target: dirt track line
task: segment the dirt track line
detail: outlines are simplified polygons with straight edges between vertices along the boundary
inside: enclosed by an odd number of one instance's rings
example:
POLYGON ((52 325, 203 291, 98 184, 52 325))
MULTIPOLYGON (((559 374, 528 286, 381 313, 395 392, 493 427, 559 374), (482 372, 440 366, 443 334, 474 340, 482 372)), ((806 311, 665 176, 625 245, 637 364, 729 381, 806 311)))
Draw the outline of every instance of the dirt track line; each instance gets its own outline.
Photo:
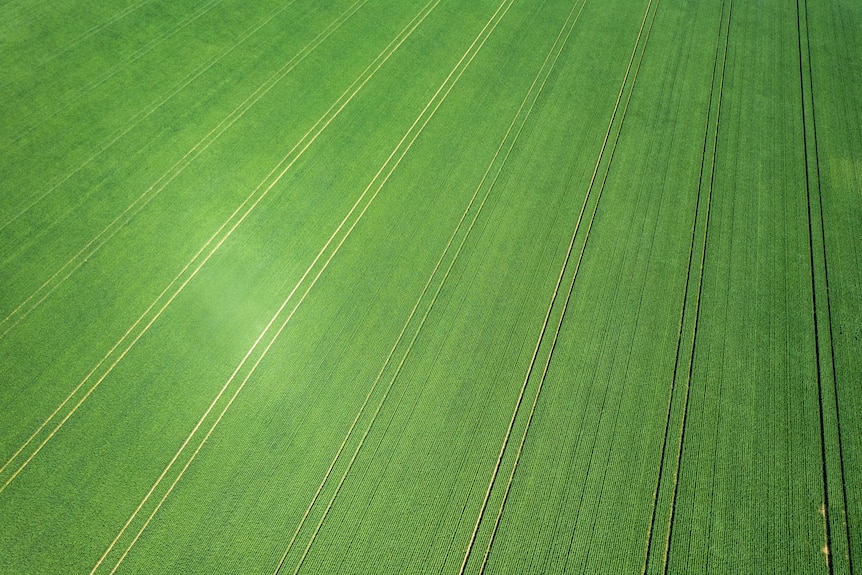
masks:
POLYGON ((697 328, 700 316, 700 303, 703 287, 703 276, 706 262, 708 233, 712 201, 712 193, 715 177, 715 162, 719 137, 718 132, 727 59, 727 53, 731 28, 733 0, 728 1, 728 14, 722 60, 722 67, 719 83, 718 103, 717 107, 713 148, 712 166, 707 197, 703 248, 700 259, 698 289, 695 301, 694 324, 692 331, 692 342, 688 362, 682 411, 682 420, 680 424, 680 439, 677 447, 676 460, 673 477, 673 486, 670 505, 670 513, 662 562, 662 572, 667 575, 669 566, 669 559, 674 523, 681 465, 689 403, 691 382, 693 371, 697 337, 697 328))
MULTIPOLYGON (((428 308, 425 312, 418 328, 414 334, 408 347, 398 365, 383 396, 374 413, 348 464, 346 469, 339 482, 332 497, 329 502, 308 543, 294 571, 294 575, 299 572, 323 524, 351 470, 353 465, 379 414, 405 363, 408 356, 424 325, 449 273, 454 265, 458 255, 466 240, 466 235, 455 257, 452 261, 428 308)), ((453 80, 413 138, 410 145, 414 142, 436 112, 475 57, 484 45, 488 38, 508 11, 515 0, 504 0, 469 48, 438 90, 438 94, 454 75, 453 80), (468 55, 472 49, 473 51, 460 71, 456 70, 468 55)), ((275 574, 277 575, 280 570, 280 565, 275 574)), ((430 101, 425 110, 430 106, 430 101)), ((478 217, 478 212, 473 221, 478 217)))
MULTIPOLYGON (((0 469, 1 474, 10 464, 34 439, 111 356, 156 306, 172 287, 177 284, 205 250, 214 242, 235 217, 258 193, 272 175, 292 157, 288 165, 251 205, 240 218, 216 244, 189 276, 181 284, 143 329, 121 353, 108 369, 87 392, 84 396, 22 465, 0 488, 0 494, 22 470, 99 385, 175 299, 221 246, 289 169, 349 102, 371 77, 366 78, 357 88, 357 84, 362 79, 361 75, 303 137, 198 251, 161 293, 119 340, 38 429, 0 469), (351 88, 355 88, 354 92, 346 97, 351 88), (342 100, 347 99, 332 113, 342 100)), ((349 9, 354 11, 368 0, 359 0, 349 9)), ((362 74, 368 73, 369 67, 362 74)))
MULTIPOLYGON (((655 8, 644 38, 643 47, 638 63, 635 69, 630 90, 624 107, 621 115, 620 124, 611 149, 607 168, 600 186, 596 202, 587 229, 584 244, 581 248, 571 283, 569 287, 564 309, 560 319, 560 323, 557 328, 557 334, 558 334, 562 324, 567 306, 572 293, 575 281, 580 268, 581 263, 585 253, 588 240, 598 209, 598 205, 603 193, 605 184, 609 175, 613 159, 618 141, 622 132, 624 120, 634 91, 641 64, 643 60, 652 28, 661 0, 655 0, 655 8)), ((593 457, 595 450, 595 445, 598 439, 598 428, 597 426, 590 455, 590 467, 592 464, 593 457)), ((572 533, 566 557, 566 565, 568 564, 574 533, 572 533)), ((553 344, 547 361, 549 365, 556 343, 557 335, 555 335, 553 344)), ((606 402, 609 390, 606 388, 602 403, 603 407, 606 402)), ((582 491, 578 506, 578 516, 583 500, 583 493, 582 491)), ((619 414, 617 413, 614 419, 613 429, 615 430, 619 414)), ((607 469, 605 469, 602 484, 602 491, 604 485, 607 469)), ((547 364, 543 374, 541 383, 543 383, 547 368, 547 364)), ((638 37, 639 39, 643 31, 643 23, 638 37)), ((626 371, 628 368, 630 358, 626 362, 626 371)), ((614 345, 614 357, 618 345, 614 345)), ((526 434, 528 430, 529 424, 524 433, 526 434)), ((593 526, 595 522, 595 515, 593 518, 593 526)), ((649 5, 647 9, 647 15, 649 12, 649 5)), ((634 50, 637 51, 637 44, 634 50)), ((513 477, 515 472, 513 468, 513 477)), ((640 308, 637 309, 639 314, 640 308)))
POLYGON ((363 5, 368 0, 358 0, 354 4, 260 86, 184 155, 101 231, 93 238, 32 294, 0 322, 1 327, 17 314, 21 314, 0 335, 0 339, 6 336, 12 328, 37 307, 94 254, 135 216, 189 165, 262 98, 284 77, 289 73, 363 5), (25 310, 25 306, 45 290, 43 295, 25 310), (68 273, 60 277, 67 269, 68 273))
POLYGON ((219 61, 230 53, 272 20, 276 16, 295 3, 296 0, 291 0, 273 11, 244 32, 233 45, 191 72, 170 90, 168 95, 132 117, 128 125, 103 141, 99 149, 81 164, 51 184, 49 188, 30 203, 0 226, 0 232, 26 213, 72 177, 79 172, 123 137, 203 74, 219 61))
MULTIPOLYGON (((539 78, 537 76, 524 99, 462 215, 407 319, 400 333, 376 377, 360 409, 346 435, 291 539, 275 570, 275 575, 279 573, 297 537, 333 470, 380 380, 385 370, 390 363, 421 303, 480 192, 485 185, 496 162, 508 141, 509 145, 493 177, 490 177, 490 182, 480 203, 421 320, 373 416, 339 484, 337 492, 343 484, 364 442, 395 382, 426 321, 483 209, 505 165, 538 96, 537 92, 517 130, 515 126, 539 78), (514 129, 514 138, 509 139, 514 129)), ((327 513, 334 501, 334 496, 327 507, 327 513)), ((319 531, 322 521, 314 532, 319 531)))
MULTIPOLYGON (((556 49, 554 56, 536 95, 536 100, 543 89, 549 77, 556 65, 558 59, 565 47, 571 34, 579 19, 588 0, 583 0, 575 16, 575 10, 578 6, 578 1, 574 4, 549 53, 539 72, 534 83, 538 80, 542 72, 556 49), (556 48, 558 43, 560 48, 556 48), (567 26, 569 30, 566 32, 567 26), (574 14, 574 19, 571 18, 574 14)), ((488 559, 493 541, 502 513, 502 505, 497 517, 492 533, 491 539, 484 555, 480 569, 480 573, 484 572, 488 559)), ((525 441, 522 440, 518 452, 519 457, 525 441)), ((530 420, 535 409, 536 401, 534 403, 530 413, 530 420)), ((511 476, 506 489, 506 495, 512 480, 511 476)), ((530 109, 527 114, 528 117, 533 107, 531 103, 530 109)), ((462 567, 463 569, 466 565, 466 561, 462 567)), ((557 341, 555 335, 554 343, 557 341)), ((538 401, 538 392, 536 398, 538 401)), ((534 99, 533 104, 537 101, 534 99)), ((545 370, 547 372, 547 364, 545 370)), ((524 122, 527 122, 525 117, 524 122)))
MULTIPOLYGON (((643 49, 634 72, 629 93, 621 115, 619 127, 612 146, 608 163, 608 168, 603 177, 592 215, 588 224, 583 246, 581 248, 558 322, 554 334, 537 389, 514 461, 512 470, 506 485, 500 506, 479 573, 484 573, 513 482, 544 383, 546 378, 568 307, 576 280, 585 252, 590 233, 597 212, 600 199, 610 171, 610 166, 622 129, 624 120, 634 89, 640 67, 646 48, 660 0, 656 0, 655 8, 644 38, 643 49)), ((647 15, 651 7, 647 6, 647 15)), ((641 38, 639 32, 638 43, 641 38)), ((643 29, 642 22, 641 33, 643 29)))
MULTIPOLYGON (((165 469, 91 572, 95 573, 128 527, 141 510, 217 403, 232 382, 296 293, 372 187, 372 181, 341 222, 304 273, 218 394, 174 457, 165 469)), ((277 331, 218 417, 170 487, 146 521, 111 572, 115 571, 146 528, 222 418, 310 291, 373 202, 386 180, 384 180, 366 204, 325 262, 299 300, 277 331)), ((431 0, 372 63, 363 74, 374 68, 337 111, 341 111, 347 104, 426 18, 441 0, 431 0)), ((386 176, 387 180, 407 150, 386 176)), ((385 168, 385 163, 375 177, 375 181, 385 168)), ((279 177, 286 173, 287 167, 279 177)), ((397 147, 390 158, 397 152, 397 147)))
POLYGON ((798 46, 806 189, 809 250, 809 262, 811 273, 811 302, 813 315, 815 360, 816 358, 821 452, 821 471, 823 486, 824 553, 829 573, 853 573, 851 534, 847 513, 847 499, 834 350, 824 221, 823 216, 819 152, 817 133, 807 0, 796 0, 798 46), (836 481, 841 487, 832 492, 836 481))
MULTIPOLYGON (((716 35, 714 63, 708 98, 709 104, 704 132, 701 163, 690 240, 686 279, 683 289, 683 298, 680 309, 675 360, 665 419, 664 439, 660 456, 655 489, 654 488, 650 524, 647 532, 643 567, 640 575, 645 575, 649 569, 653 538, 658 507, 658 502, 664 465, 667 454, 675 388, 678 375, 682 368, 682 347, 686 321, 686 310, 689 304, 689 295, 694 263, 695 247, 697 241, 698 215, 701 210, 701 196, 705 181, 707 166, 706 159, 709 149, 711 126, 715 126, 710 169, 710 179, 714 171, 715 153, 717 142, 717 115, 718 103, 716 103, 716 119, 713 121, 713 110, 714 88, 719 74, 718 67, 721 50, 721 40, 724 27, 725 0, 721 4, 719 24, 716 35)), ((695 314, 699 304, 699 283, 695 292, 697 296, 693 305, 695 314)), ((702 280, 703 267, 702 262, 698 277, 698 282, 702 280)), ((705 254, 701 253, 701 261, 705 254)), ((704 240, 704 251, 706 245, 704 240)))
MULTIPOLYGON (((608 141, 611 135, 619 106, 623 96, 653 0, 649 0, 608 127, 580 213, 577 219, 575 227, 543 324, 508 427, 476 522, 459 571, 459 575, 464 574, 500 468, 519 411, 542 344, 563 279, 571 257, 578 231, 595 183, 608 141)), ((523 447, 548 368, 582 259, 601 195, 610 167, 608 167, 600 187, 593 213, 589 221, 583 246, 581 250, 563 308, 532 406, 507 485, 483 561, 479 572, 484 572, 496 532, 523 447)), ((637 74, 636 70, 620 122, 619 130, 612 146, 610 163, 622 126, 622 122, 630 100, 637 74)))
MULTIPOLYGON (((493 167, 510 136, 525 105, 539 77, 537 77, 520 106, 473 195, 470 200, 421 292, 394 344, 377 375, 335 456, 301 520, 282 557, 275 572, 277 574, 281 568, 294 542, 324 487, 359 420, 363 414, 382 376, 392 359, 419 307, 476 200, 480 191, 488 180, 493 167)), ((490 180, 491 182, 472 219, 453 258, 448 266, 417 331, 421 331, 422 326, 457 260, 502 170, 535 102, 534 98, 525 117, 505 153, 496 173, 490 180)), ((414 342, 411 342, 405 355, 409 354, 414 342)))

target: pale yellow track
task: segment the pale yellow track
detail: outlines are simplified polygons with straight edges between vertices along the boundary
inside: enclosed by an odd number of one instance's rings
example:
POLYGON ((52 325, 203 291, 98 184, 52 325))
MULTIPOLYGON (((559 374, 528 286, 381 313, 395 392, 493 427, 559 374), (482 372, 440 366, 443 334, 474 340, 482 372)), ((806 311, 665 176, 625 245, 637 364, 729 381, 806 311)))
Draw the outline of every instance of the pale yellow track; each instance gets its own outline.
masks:
MULTIPOLYGON (((105 363, 109 361, 117 350, 131 337, 129 342, 85 394, 11 476, 0 487, 0 494, 11 483, 111 372, 175 299, 274 186, 349 102, 371 77, 363 78, 368 74, 369 67, 354 82, 265 178, 198 251, 117 342, 53 412, 0 468, 1 475, 42 432, 105 363), (146 322, 148 316, 176 285, 176 288, 153 316, 146 322), (223 236, 219 237, 245 206, 251 204, 223 236), (286 162, 286 166, 270 184, 264 188, 268 181, 286 162), (132 335, 136 328, 144 322, 144 327, 136 335, 132 335), (204 252, 215 242, 214 247, 198 262, 204 252), (197 262, 197 266, 184 280, 187 273, 197 262)), ((348 17, 361 7, 367 0, 358 0, 355 4, 318 37, 314 42, 322 41, 322 34, 330 35, 348 17)))
MULTIPOLYGON (((653 2, 649 0, 615 104, 611 117, 594 169, 569 245, 543 324, 508 427, 476 522, 459 571, 459 575, 464 574, 497 477, 530 379, 564 278, 586 208, 599 173, 602 162, 628 81, 653 2)), ((600 186, 592 215, 589 221, 584 240, 552 340, 549 351, 513 465, 492 530, 479 572, 484 573, 491 548, 526 439, 529 428, 549 366, 553 350, 558 337, 584 252, 607 175, 609 165, 600 186)), ((622 126, 622 122, 629 104, 643 55, 643 50, 632 80, 630 91, 621 115, 619 130, 611 148, 611 158, 622 126)), ((649 35, 650 27, 647 31, 647 39, 649 35)))
MULTIPOLYGON (((353 214, 402 146, 407 137, 405 136, 357 200, 284 301, 215 398, 172 459, 90 573, 96 573, 102 564, 173 466, 255 350, 290 302, 323 255, 353 214)), ((111 573, 115 572, 163 504, 254 372, 296 311, 379 193, 391 174, 412 145, 412 140, 391 167, 374 192, 326 260, 305 291, 271 339, 175 479, 112 569, 111 573)), ((441 0, 431 0, 369 67, 363 75, 367 75, 342 104, 338 111, 344 108, 347 104, 426 18, 441 0)))
MULTIPOLYGON (((421 320, 396 369, 350 460, 300 558, 294 571, 294 575, 299 572, 360 451, 420 333, 425 322, 476 221, 488 195, 487 192, 459 247, 421 320)), ((479 184, 434 269, 400 334, 378 374, 361 408, 349 430, 332 463, 286 549, 275 571, 275 575, 279 573, 300 531, 365 408, 371 396, 403 337, 409 324, 455 237, 478 193, 481 189, 512 128, 511 125, 488 169, 479 184)), ((446 87, 445 92, 421 127, 420 132, 443 102, 485 43, 487 39, 508 11, 515 0, 506 0, 499 7, 438 90, 438 94, 446 87)), ((433 99, 426 108, 433 104, 433 99)))
MULTIPOLYGON (((272 75, 188 151, 71 258, 5 318, 0 323, 0 338, 5 337, 13 327, 36 308, 55 291, 70 277, 94 254, 151 201, 156 197, 199 156, 206 150, 225 132, 242 117, 282 79, 294 69, 315 49, 334 32, 368 0, 358 0, 352 6, 272 75)), ((195 257, 199 255, 209 244, 205 244, 195 257)), ((242 205, 234 212, 233 217, 242 205)))

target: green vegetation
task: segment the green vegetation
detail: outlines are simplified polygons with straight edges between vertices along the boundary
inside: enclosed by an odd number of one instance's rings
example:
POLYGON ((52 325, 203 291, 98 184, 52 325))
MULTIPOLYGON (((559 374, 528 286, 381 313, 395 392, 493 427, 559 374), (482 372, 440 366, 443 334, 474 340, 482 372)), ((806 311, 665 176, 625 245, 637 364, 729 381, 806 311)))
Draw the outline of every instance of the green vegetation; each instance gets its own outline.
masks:
POLYGON ((284 0, 127 0, 119 2, 10 0, 0 3, 0 554, 0 573, 797 573, 852 574, 862 562, 862 94, 862 9, 846 0, 828 4, 594 0, 284 0))

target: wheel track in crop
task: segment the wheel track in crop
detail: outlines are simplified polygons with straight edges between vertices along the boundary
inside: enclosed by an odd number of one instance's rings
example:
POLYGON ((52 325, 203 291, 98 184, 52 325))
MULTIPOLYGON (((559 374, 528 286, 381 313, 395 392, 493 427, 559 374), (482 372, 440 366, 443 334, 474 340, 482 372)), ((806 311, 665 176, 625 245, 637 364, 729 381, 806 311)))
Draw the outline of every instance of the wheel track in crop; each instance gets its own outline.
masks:
MULTIPOLYGON (((98 387, 155 322, 224 243, 317 138, 371 78, 407 37, 400 38, 402 31, 364 71, 271 171, 201 248, 97 364, 0 469, 2 475, 13 463, 73 399, 104 365, 109 365, 93 385, 88 388, 83 396, 7 480, 0 487, 0 494, 5 489, 98 387), (150 317, 151 313, 161 302, 161 307, 150 317), (127 340, 131 341, 118 352, 127 340), (286 164, 286 168, 272 178, 286 164), (212 248, 205 255, 206 250, 214 244, 212 248), (250 204, 241 215, 243 208, 250 204), (143 324, 142 328, 135 332, 143 324)), ((330 26, 335 25, 363 5, 367 0, 358 0, 330 26)))
MULTIPOLYGON (((41 121, 26 127, 22 127, 16 137, 12 139, 0 148, 0 153, 19 142, 32 132, 42 127, 51 119, 68 110, 80 102, 91 92, 131 65, 166 40, 172 37, 207 13, 214 7, 225 0, 210 0, 192 14, 182 19, 172 28, 157 36, 141 47, 133 52, 120 62, 107 70, 90 83, 71 95, 64 95, 64 100, 56 111, 49 113, 48 117, 41 121)), ((33 113, 46 111, 47 107, 43 106, 33 113)), ((20 93, 15 95, 21 97, 20 93)))
MULTIPOLYGON (((564 25, 519 108, 482 178, 457 224, 410 314, 368 392, 365 399, 303 516, 277 566, 275 574, 279 573, 298 535, 305 523, 330 476, 378 384, 404 338, 406 332, 470 211, 486 182, 491 181, 482 199, 421 320, 419 325, 405 351, 382 399, 363 436, 363 442, 377 418, 383 403, 388 395, 417 338, 482 211, 523 128, 556 62, 562 47, 557 51, 549 68, 543 73, 554 52, 554 48, 565 30, 564 25), (504 148, 506 149, 493 177, 489 177, 504 148)), ((349 468, 358 454, 358 447, 350 461, 349 468)), ((339 483, 339 488, 346 478, 346 471, 339 483)), ((327 509, 331 508, 334 496, 327 509)))
POLYGON ((821 471, 824 501, 823 509, 825 552, 829 572, 853 573, 852 551, 846 502, 847 498, 836 372, 834 352, 825 232, 820 183, 821 181, 808 21, 808 0, 796 0, 799 67, 803 133, 809 254, 817 379, 821 454, 821 471), (832 490, 830 477, 841 486, 832 490), (831 461, 837 455, 837 461, 831 461))
POLYGON ((636 39, 614 107, 608 127, 574 229, 530 362, 485 495, 459 570, 459 575, 464 575, 493 490, 530 380, 538 360, 538 355, 546 336, 558 295, 571 260, 577 237, 605 156, 609 141, 614 133, 608 157, 585 233, 567 290, 538 383, 537 388, 514 459, 511 471, 502 495, 501 501, 478 573, 484 573, 526 440, 558 338, 599 205, 629 104, 660 0, 655 0, 655 9, 653 9, 653 0, 649 0, 636 39), (616 124, 617 116, 627 85, 629 89, 625 103, 616 124), (639 50, 640 56, 634 67, 639 50), (629 84, 629 75, 633 78, 629 84))
MULTIPOLYGON (((273 74, 214 127, 117 216, 35 291, 0 322, 0 339, 6 336, 17 324, 42 303, 154 199, 197 158, 241 118, 281 80, 300 64, 307 56, 330 36, 350 17, 369 0, 357 0, 308 44, 273 74)), ((255 193, 257 188, 237 209, 182 270, 178 278, 186 271, 255 193)), ((324 115, 303 138, 307 137, 324 119, 324 115)), ((277 170, 278 166, 267 177, 277 170)), ((337 102, 328 112, 336 106, 337 102)))
POLYGON ((57 178, 44 191, 17 213, 0 225, 0 233, 6 228, 54 192, 67 181, 82 170, 127 134, 211 68, 219 61, 255 34, 279 14, 294 4, 296 0, 290 0, 265 16, 241 34, 238 40, 228 48, 193 70, 167 91, 167 95, 159 99, 133 116, 126 126, 116 131, 98 144, 97 151, 88 157, 81 164, 57 178))
POLYGON ((677 379, 685 372, 679 433, 672 480, 670 508, 660 567, 655 567, 666 575, 675 514, 678 483, 688 412, 691 382, 703 284, 708 233, 714 183, 719 124, 731 21, 733 0, 723 0, 716 42, 713 75, 709 92, 709 105, 704 133, 704 139, 697 197, 695 204, 685 285, 677 336, 677 348, 666 414, 664 435, 646 545, 642 574, 649 572, 653 553, 659 495, 664 481, 664 464, 669 446, 671 423, 677 379), (702 242, 696 279, 692 284, 695 245, 702 242), (699 211, 704 209, 702 239, 698 238, 699 211), (683 343, 689 336, 691 340, 689 354, 683 354, 683 343), (688 313, 689 293, 693 293, 693 310, 688 313), (685 330, 688 317, 693 322, 689 330, 685 330), (708 170, 708 182, 704 186, 704 178, 708 170), (701 200, 705 188, 706 192, 702 208, 701 200), (715 102, 715 111, 713 120, 713 102, 715 102), (727 16, 725 17, 725 5, 727 5, 727 16), (707 155, 711 160, 707 166, 707 155), (724 39, 723 47, 721 41, 723 35, 724 39))
MULTIPOLYGON (((554 334, 550 348, 539 382, 537 391, 532 404, 511 472, 505 488, 482 564, 480 573, 484 573, 491 550, 514 479, 516 472, 539 399, 547 375, 558 338, 581 264, 585 253, 586 247, 604 187, 610 172, 613 156, 622 130, 623 124, 643 57, 655 17, 661 0, 657 0, 643 43, 643 49, 640 54, 626 101, 611 149, 607 167, 598 190, 598 194, 579 255, 554 334)), ((632 56, 634 58, 638 48, 638 43, 643 32, 643 26, 649 14, 650 6, 648 5, 632 56)), ((587 467, 591 467, 596 444, 598 439, 598 428, 590 450, 590 462, 587 467)), ((602 407, 606 402, 610 388, 606 388, 602 403, 602 407)), ((583 491, 578 504, 579 511, 583 502, 583 491)), ((566 553, 566 562, 567 564, 571 553, 566 553)), ((621 90, 621 94, 625 87, 625 78, 621 90)), ((573 542, 572 538, 569 545, 570 550, 573 542)), ((630 60, 627 76, 631 68, 630 60)), ((613 119, 609 127, 609 131, 613 124, 613 119)), ((600 157, 597 166, 602 161, 600 157)), ((574 235, 577 235, 577 228, 574 235)), ((614 353, 616 355, 616 345, 614 353)))
MULTIPOLYGON (((372 188, 377 187, 307 287, 297 303, 293 307, 264 348, 191 455, 115 564, 110 573, 114 573, 151 522, 217 426, 302 303, 380 192, 450 91, 453 84, 436 103, 435 107, 425 118, 421 126, 417 127, 444 87, 445 82, 416 119, 335 231, 277 311, 246 355, 225 384, 178 451, 92 570, 91 574, 96 573, 129 527, 147 503, 199 429, 241 371, 269 330, 274 325, 330 245, 372 188)), ((442 0, 431 0, 398 36, 402 36, 389 55, 417 28, 442 0)))
MULTIPOLYGON (((485 183, 490 179, 490 183, 461 240, 392 376, 353 453, 294 570, 294 575, 301 569, 307 556, 355 462, 391 391, 431 311, 484 207, 489 196, 520 134, 538 95, 536 91, 531 103, 527 106, 538 80, 537 76, 522 103, 455 228, 389 353, 367 393, 365 399, 347 432, 331 463, 294 532, 274 571, 274 575, 281 573, 287 558, 329 479, 356 427, 391 362, 422 302, 485 183), (503 157, 493 177, 489 177, 499 157, 503 157), (521 116, 526 107, 525 116, 521 116)), ((450 78, 455 78, 444 93, 444 99, 452 89, 483 46, 487 39, 508 11, 515 0, 504 0, 438 91, 442 90, 450 78), (457 69, 466 60, 464 68, 457 69)), ((434 111, 443 103, 441 99, 434 111)))
MULTIPOLYGON (((692 289, 696 290, 694 308, 696 313, 700 296, 700 282, 702 277, 706 243, 704 239, 700 256, 701 260, 697 282, 692 282, 691 276, 694 265, 694 257, 699 217, 703 188, 707 188, 705 206, 709 207, 711 194, 711 184, 704 186, 704 179, 707 169, 707 154, 711 155, 710 179, 714 174, 715 149, 717 141, 717 121, 713 122, 713 111, 714 89, 719 73, 718 69, 721 51, 721 41, 723 34, 725 16, 724 1, 720 13, 720 19, 716 36, 713 74, 708 95, 709 107, 707 111, 707 120, 705 124, 698 190, 696 195, 690 240, 686 279, 683 290, 684 297, 681 305, 677 336, 676 354, 671 386, 665 420, 664 437, 659 463, 659 472, 653 496, 652 512, 648 531, 644 563, 642 573, 646 573, 652 548, 652 535, 654 531, 657 512, 658 495, 661 485, 661 478, 668 447, 673 400, 678 374, 685 368, 681 367, 682 360, 685 319, 691 315, 685 313, 689 301, 690 285, 698 285, 692 289), (710 152, 710 137, 713 133, 713 145, 710 152)), ((687 406, 687 381, 686 385, 685 402, 687 406)))

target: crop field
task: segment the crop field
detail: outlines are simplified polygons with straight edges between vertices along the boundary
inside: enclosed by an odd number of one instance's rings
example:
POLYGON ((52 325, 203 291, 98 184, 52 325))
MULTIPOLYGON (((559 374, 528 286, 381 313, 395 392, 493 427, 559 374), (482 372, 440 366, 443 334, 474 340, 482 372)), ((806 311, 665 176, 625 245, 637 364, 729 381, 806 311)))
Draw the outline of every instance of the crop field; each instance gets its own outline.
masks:
POLYGON ((0 0, 0 574, 638 574, 851 574, 862 569, 862 2, 842 0, 0 0))

